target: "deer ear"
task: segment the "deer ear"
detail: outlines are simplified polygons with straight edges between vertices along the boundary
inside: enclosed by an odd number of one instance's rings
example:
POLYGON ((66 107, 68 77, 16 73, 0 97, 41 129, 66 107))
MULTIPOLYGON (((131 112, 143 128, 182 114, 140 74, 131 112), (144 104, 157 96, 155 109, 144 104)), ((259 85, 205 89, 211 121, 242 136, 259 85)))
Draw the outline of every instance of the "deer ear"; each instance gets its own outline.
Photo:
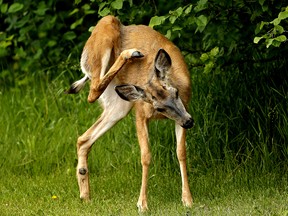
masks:
POLYGON ((164 80, 166 77, 167 73, 171 67, 171 59, 169 55, 164 49, 160 49, 157 54, 155 60, 155 71, 156 75, 159 79, 164 80))
POLYGON ((119 96, 123 99, 127 101, 134 101, 142 99, 145 99, 146 97, 145 91, 141 88, 137 86, 126 84, 124 85, 120 85, 115 87, 115 90, 119 96))

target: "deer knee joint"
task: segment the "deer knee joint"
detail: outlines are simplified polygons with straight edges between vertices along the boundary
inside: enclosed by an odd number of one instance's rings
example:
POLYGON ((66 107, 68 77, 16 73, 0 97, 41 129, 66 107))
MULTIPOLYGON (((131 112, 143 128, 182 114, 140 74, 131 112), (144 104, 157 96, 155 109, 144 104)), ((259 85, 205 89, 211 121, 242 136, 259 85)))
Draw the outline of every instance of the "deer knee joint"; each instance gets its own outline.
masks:
POLYGON ((150 152, 146 152, 146 153, 141 154, 141 161, 142 165, 144 165, 149 166, 151 161, 151 156, 150 152))
POLYGON ((90 137, 84 136, 85 137, 81 136, 80 136, 77 141, 77 143, 78 147, 79 147, 88 141, 90 137))

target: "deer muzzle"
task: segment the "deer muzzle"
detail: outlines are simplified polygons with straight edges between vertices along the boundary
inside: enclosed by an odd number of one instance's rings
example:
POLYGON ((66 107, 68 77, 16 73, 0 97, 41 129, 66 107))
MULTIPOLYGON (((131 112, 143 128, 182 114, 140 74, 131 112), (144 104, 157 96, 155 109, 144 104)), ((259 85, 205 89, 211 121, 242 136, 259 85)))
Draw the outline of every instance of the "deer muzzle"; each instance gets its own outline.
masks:
POLYGON ((186 129, 192 128, 194 125, 194 120, 191 118, 190 118, 182 125, 181 126, 186 129))

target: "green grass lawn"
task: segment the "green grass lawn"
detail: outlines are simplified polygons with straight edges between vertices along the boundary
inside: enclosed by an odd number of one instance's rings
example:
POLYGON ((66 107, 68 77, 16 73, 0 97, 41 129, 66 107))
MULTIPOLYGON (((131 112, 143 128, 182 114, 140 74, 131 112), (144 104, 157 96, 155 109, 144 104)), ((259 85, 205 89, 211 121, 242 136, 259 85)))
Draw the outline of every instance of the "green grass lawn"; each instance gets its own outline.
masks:
MULTIPOLYGON (((134 124, 134 116, 130 115, 116 126, 95 144, 90 154, 89 161, 92 200, 86 204, 80 201, 75 173, 76 159, 76 138, 87 129, 95 120, 101 111, 97 105, 91 105, 86 102, 87 92, 76 96, 63 95, 63 86, 69 85, 58 81, 49 85, 39 82, 35 87, 12 90, 0 92, 0 203, 0 215, 138 215, 136 206, 141 182, 141 168, 139 152, 134 124)), ((173 134, 174 129, 172 121, 153 122, 149 128, 152 154, 153 155, 149 178, 148 198, 149 211, 143 215, 279 215, 288 215, 288 186, 287 173, 277 164, 267 164, 273 162, 270 154, 265 156, 263 152, 257 154, 264 159, 261 163, 253 158, 250 154, 241 161, 237 159, 227 150, 224 157, 219 159, 214 154, 217 150, 214 140, 227 138, 225 132, 217 131, 217 126, 212 129, 208 124, 211 120, 206 116, 209 121, 203 120, 206 125, 197 125, 189 131, 187 140, 188 156, 188 167, 191 191, 194 199, 194 206, 190 209, 184 208, 181 203, 181 181, 175 149, 175 138, 173 134)))
MULTIPOLYGON (((0 203, 1 215, 114 215, 138 215, 136 204, 138 196, 138 191, 140 183, 140 175, 130 172, 125 172, 126 167, 121 170, 105 173, 101 176, 91 175, 91 180, 92 200, 87 203, 82 203, 78 197, 78 190, 74 173, 66 172, 48 175, 41 175, 34 176, 11 174, 7 176, 1 176, 1 188, 0 203)), ((271 176, 251 179, 251 185, 241 186, 231 180, 230 182, 225 182, 226 179, 218 181, 218 184, 212 184, 217 181, 209 176, 203 176, 195 178, 191 177, 191 189, 194 196, 194 206, 190 209, 183 208, 180 201, 180 187, 179 176, 175 175, 166 176, 160 173, 150 177, 149 190, 149 211, 143 215, 288 215, 288 204, 287 182, 283 179, 277 184, 269 184, 269 180, 275 179, 271 176)), ((241 178, 241 174, 237 177, 241 178)))

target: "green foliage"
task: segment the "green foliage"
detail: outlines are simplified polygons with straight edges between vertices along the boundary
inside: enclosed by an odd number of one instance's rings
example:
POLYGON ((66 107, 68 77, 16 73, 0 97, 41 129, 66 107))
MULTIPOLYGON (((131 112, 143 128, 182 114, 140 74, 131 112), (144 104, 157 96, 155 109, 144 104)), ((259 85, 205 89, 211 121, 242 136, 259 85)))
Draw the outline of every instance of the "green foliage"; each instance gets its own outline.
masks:
POLYGON ((32 1, 28 1, 1 3, 1 9, 0 18, 3 22, 0 34, 0 55, 2 71, 0 75, 0 79, 6 86, 15 87, 28 84, 30 80, 31 75, 40 71, 46 70, 49 68, 56 68, 58 64, 64 60, 75 50, 79 52, 79 47, 73 41, 76 37, 77 33, 67 29, 69 14, 71 7, 66 10, 60 10, 61 4, 51 0, 38 2, 32 1), (68 48, 71 51, 65 53, 68 48))
POLYGON ((268 31, 268 32, 261 36, 258 36, 254 38, 254 43, 258 44, 261 39, 265 39, 265 43, 267 48, 268 48, 272 45, 273 46, 278 47, 283 43, 287 41, 287 38, 285 34, 288 31, 284 29, 283 25, 287 27, 288 21, 288 5, 283 11, 279 13, 277 18, 270 22, 266 22, 262 21, 258 24, 256 29, 255 32, 257 35, 262 29, 263 31, 264 26, 269 26, 273 25, 273 28, 268 31))

